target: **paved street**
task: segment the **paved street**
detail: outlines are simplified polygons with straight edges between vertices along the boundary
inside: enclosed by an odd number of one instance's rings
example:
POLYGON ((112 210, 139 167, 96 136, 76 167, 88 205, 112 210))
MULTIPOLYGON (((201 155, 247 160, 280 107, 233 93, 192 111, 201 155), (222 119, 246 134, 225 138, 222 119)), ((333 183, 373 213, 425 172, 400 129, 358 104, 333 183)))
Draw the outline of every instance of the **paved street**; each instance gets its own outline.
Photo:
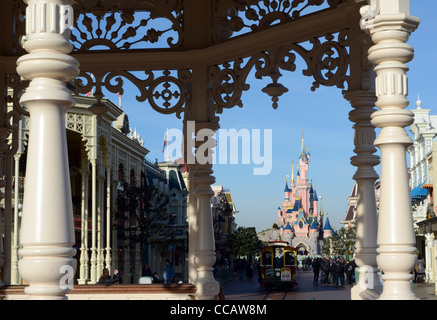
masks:
MULTIPOLYGON (((260 286, 257 280, 257 274, 255 273, 253 278, 240 280, 236 277, 232 277, 228 280, 222 281, 225 298, 227 300, 350 300, 350 293, 351 287, 347 286, 343 287, 336 287, 325 285, 315 285, 312 283, 313 275, 312 271, 299 271, 296 278, 299 285, 286 293, 284 290, 276 289, 270 292, 260 286)), ((422 300, 437 300, 437 297, 434 293, 434 284, 424 284, 420 285, 414 284, 413 289, 417 297, 422 300)))
POLYGON ((325 285, 315 285, 312 283, 313 275, 312 271, 299 271, 296 277, 298 285, 290 291, 286 292, 280 289, 275 289, 270 292, 263 288, 261 288, 257 280, 257 274, 251 279, 244 278, 242 281, 237 278, 223 282, 223 287, 226 300, 314 300, 350 300, 350 287, 336 287, 325 285))

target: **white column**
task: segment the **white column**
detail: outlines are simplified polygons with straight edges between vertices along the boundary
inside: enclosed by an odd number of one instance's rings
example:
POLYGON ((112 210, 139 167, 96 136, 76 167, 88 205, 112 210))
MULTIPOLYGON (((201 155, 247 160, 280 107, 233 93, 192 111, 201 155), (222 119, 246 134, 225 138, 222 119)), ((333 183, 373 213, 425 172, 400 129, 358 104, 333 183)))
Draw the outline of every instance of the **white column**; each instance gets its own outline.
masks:
MULTIPOLYGON (((81 207, 81 239, 80 258, 79 275, 78 284, 86 284, 88 280, 88 272, 89 268, 88 263, 89 262, 88 255, 88 244, 87 240, 88 228, 88 181, 89 171, 86 169, 81 169, 80 173, 82 182, 81 207)), ((84 161, 87 165, 87 159, 81 161, 84 161)))
POLYGON ((377 214, 375 194, 375 183, 379 176, 373 168, 380 163, 378 155, 373 154, 377 151, 374 145, 375 135, 375 129, 370 121, 371 114, 375 111, 376 96, 374 91, 359 90, 355 91, 350 91, 345 93, 345 98, 349 100, 354 110, 350 112, 349 118, 355 125, 354 143, 355 147, 354 151, 357 155, 351 158, 351 163, 358 168, 353 178, 357 181, 357 196, 358 194, 356 213, 356 251, 355 262, 360 268, 360 282, 351 289, 352 300, 373 299, 378 298, 382 290, 382 286, 378 275, 377 274, 378 270, 376 261, 377 251, 377 214))
MULTIPOLYGON (((103 203, 104 197, 103 190, 105 189, 104 182, 104 176, 99 174, 98 179, 97 205, 97 274, 99 278, 104 266, 103 231, 104 231, 103 226, 104 213, 105 215, 103 203)), ((101 166, 99 166, 100 171, 105 169, 101 166)))
MULTIPOLYGON (((118 243, 117 227, 114 223, 114 225, 111 225, 111 231, 112 237, 111 241, 113 250, 112 255, 112 260, 111 264, 112 266, 111 270, 117 269, 119 268, 119 264, 118 247, 117 243, 118 243)), ((116 207, 117 190, 116 186, 118 181, 117 180, 113 180, 114 186, 111 191, 112 196, 112 200, 111 203, 115 212, 117 205, 116 207)), ((114 177, 117 177, 117 168, 118 167, 114 166, 114 177)))
POLYGON ((426 239, 425 244, 425 258, 424 256, 426 267, 426 281, 428 282, 432 282, 433 278, 432 271, 432 266, 433 262, 432 255, 433 246, 434 238, 434 234, 432 233, 426 233, 425 236, 426 239))
POLYGON ((20 185, 19 170, 19 164, 21 153, 18 153, 14 155, 15 162, 14 171, 14 179, 15 183, 14 190, 14 212, 13 239, 11 259, 12 266, 11 267, 11 284, 20 284, 20 278, 18 270, 18 264, 19 234, 19 211, 22 204, 19 203, 19 189, 20 185))
POLYGON ((188 256, 187 260, 188 264, 188 282, 194 284, 197 278, 197 272, 196 268, 194 264, 194 252, 196 240, 196 233, 197 227, 196 221, 197 203, 197 199, 195 195, 194 196, 195 185, 194 185, 192 172, 194 172, 195 168, 193 165, 189 165, 189 173, 190 171, 189 180, 189 201, 187 210, 188 222, 188 256))
POLYGON ((29 111, 31 120, 29 136, 27 166, 21 230, 21 243, 19 267, 20 276, 30 285, 24 290, 30 299, 65 299, 70 287, 60 281, 74 274, 76 267, 76 260, 72 258, 75 254, 74 243, 74 232, 65 125, 65 114, 67 109, 74 105, 74 101, 64 82, 74 79, 79 73, 79 63, 67 54, 73 49, 68 40, 69 31, 65 21, 72 23, 73 19, 72 13, 71 0, 27 0, 26 23, 27 40, 23 47, 30 53, 17 59, 17 71, 24 78, 32 81, 20 101, 29 111))
POLYGON ((106 249, 105 265, 108 270, 110 270, 111 275, 112 273, 112 266, 111 243, 112 226, 111 205, 111 167, 107 165, 106 172, 106 177, 107 175, 106 184, 107 182, 106 188, 107 192, 106 193, 106 204, 107 208, 106 215, 106 249))
POLYGON ((216 129, 209 123, 196 123, 196 162, 195 169, 193 173, 193 179, 196 186, 194 192, 197 199, 196 227, 197 226, 194 254, 194 262, 197 272, 196 285, 197 289, 196 296, 197 299, 207 299, 211 300, 216 298, 219 292, 219 284, 215 280, 213 274, 213 266, 216 261, 215 245, 211 205, 211 198, 214 194, 211 186, 215 181, 212 168, 212 149, 215 145, 214 133, 216 129))
POLYGON ((410 15, 409 8, 409 0, 385 0, 381 1, 372 1, 373 7, 367 6, 363 8, 362 13, 374 11, 374 18, 367 21, 367 26, 374 44, 369 51, 369 61, 375 64, 376 80, 376 94, 378 98, 376 105, 380 110, 372 114, 372 124, 382 129, 374 144, 381 149, 381 179, 378 239, 378 251, 377 263, 383 273, 383 291, 379 299, 394 299, 399 300, 416 299, 411 286, 412 272, 416 261, 415 250, 415 239, 412 216, 406 157, 406 148, 413 143, 404 128, 413 123, 413 112, 404 109, 410 104, 407 99, 408 87, 406 74, 408 70, 406 63, 412 60, 414 54, 413 48, 406 43, 410 35, 417 27, 420 20, 410 15))
POLYGON ((97 232, 96 228, 97 222, 97 202, 96 198, 97 188, 97 162, 94 158, 92 161, 91 159, 92 171, 91 191, 92 195, 92 211, 91 215, 92 215, 91 221, 92 225, 91 230, 91 238, 92 236, 91 245, 90 271, 90 284, 94 284, 98 281, 97 260, 96 234, 97 232))
POLYGON ((432 246, 433 256, 433 264, 434 282, 434 294, 436 294, 437 292, 437 240, 434 239, 432 246))

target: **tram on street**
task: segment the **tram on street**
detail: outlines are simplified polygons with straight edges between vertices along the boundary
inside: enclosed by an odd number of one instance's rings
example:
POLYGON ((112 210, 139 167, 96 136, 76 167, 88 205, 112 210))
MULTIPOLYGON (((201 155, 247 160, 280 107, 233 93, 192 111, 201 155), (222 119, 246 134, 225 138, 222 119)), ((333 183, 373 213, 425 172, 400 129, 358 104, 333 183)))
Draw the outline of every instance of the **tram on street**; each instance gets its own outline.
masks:
POLYGON ((296 281, 297 261, 297 252, 296 248, 289 246, 287 241, 278 240, 268 242, 268 244, 260 249, 260 274, 259 281, 261 286, 270 289, 274 287, 283 287, 287 289, 291 289, 297 285, 296 281))

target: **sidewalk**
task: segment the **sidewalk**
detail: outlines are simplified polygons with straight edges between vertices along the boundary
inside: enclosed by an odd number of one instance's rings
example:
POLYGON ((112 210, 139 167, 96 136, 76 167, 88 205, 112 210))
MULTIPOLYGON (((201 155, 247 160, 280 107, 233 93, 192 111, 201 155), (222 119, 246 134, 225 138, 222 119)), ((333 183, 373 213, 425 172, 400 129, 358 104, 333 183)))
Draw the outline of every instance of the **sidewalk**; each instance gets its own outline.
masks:
POLYGON ((418 284, 414 283, 413 286, 413 290, 417 298, 421 299, 422 300, 437 300, 437 296, 435 294, 435 289, 436 287, 434 283, 426 284, 418 284))

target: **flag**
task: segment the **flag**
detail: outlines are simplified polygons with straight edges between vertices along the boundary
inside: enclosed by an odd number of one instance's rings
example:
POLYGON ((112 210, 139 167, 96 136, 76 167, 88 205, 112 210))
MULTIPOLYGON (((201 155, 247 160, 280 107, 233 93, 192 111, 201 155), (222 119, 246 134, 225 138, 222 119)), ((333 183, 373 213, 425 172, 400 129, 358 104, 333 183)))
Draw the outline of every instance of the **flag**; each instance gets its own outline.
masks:
POLYGON ((91 74, 91 78, 93 82, 92 85, 91 92, 90 90, 87 94, 86 92, 86 96, 91 97, 89 96, 93 96, 94 92, 94 76, 95 75, 91 74))
POLYGON ((121 109, 121 99, 122 95, 119 93, 117 93, 117 95, 119 99, 119 106, 121 109))
POLYGON ((164 144, 163 143, 162 153, 164 153, 164 150, 165 148, 168 144, 168 129, 165 135, 164 144))

